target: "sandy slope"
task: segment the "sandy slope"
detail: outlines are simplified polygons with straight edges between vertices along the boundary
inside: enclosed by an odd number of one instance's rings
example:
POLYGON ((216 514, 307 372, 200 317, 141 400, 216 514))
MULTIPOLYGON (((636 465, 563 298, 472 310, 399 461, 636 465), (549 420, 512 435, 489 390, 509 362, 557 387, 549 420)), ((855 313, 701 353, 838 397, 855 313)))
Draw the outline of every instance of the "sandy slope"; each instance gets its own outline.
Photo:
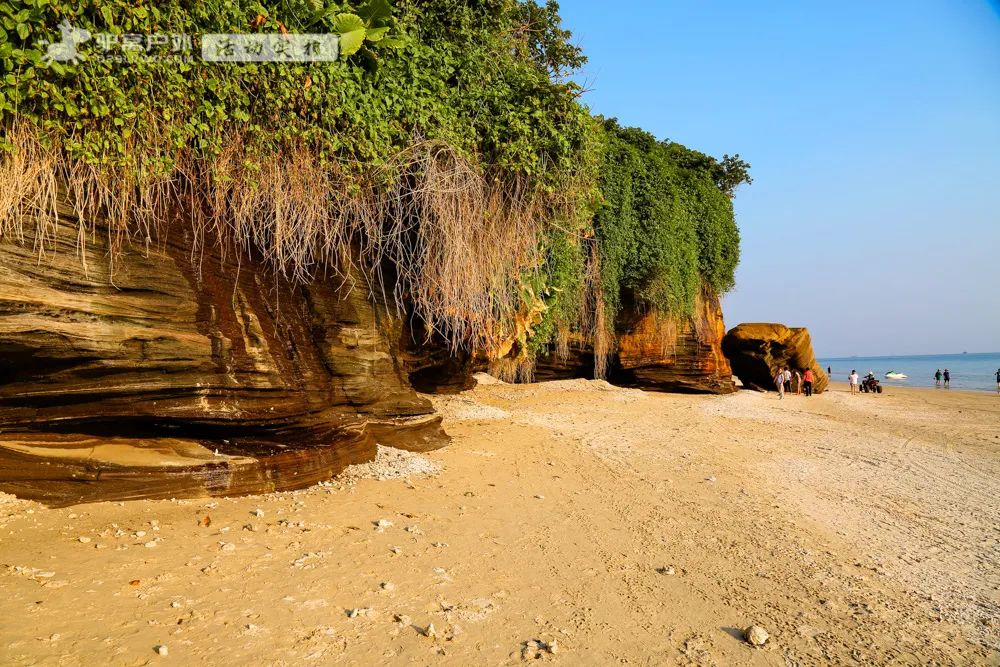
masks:
POLYGON ((746 393, 723 397, 661 395, 618 389, 599 382, 574 381, 527 386, 489 385, 456 397, 435 398, 456 441, 449 449, 402 463, 399 469, 442 473, 351 483, 259 498, 90 505, 53 511, 9 498, 0 508, 0 664, 219 664, 521 664, 523 657, 576 664, 1000 664, 1000 397, 983 394, 893 390, 891 395, 853 397, 837 391, 810 399, 746 393), (766 649, 753 650, 736 636, 749 623, 762 624, 773 636, 766 649), (556 644, 555 654, 524 645, 533 639, 556 644))

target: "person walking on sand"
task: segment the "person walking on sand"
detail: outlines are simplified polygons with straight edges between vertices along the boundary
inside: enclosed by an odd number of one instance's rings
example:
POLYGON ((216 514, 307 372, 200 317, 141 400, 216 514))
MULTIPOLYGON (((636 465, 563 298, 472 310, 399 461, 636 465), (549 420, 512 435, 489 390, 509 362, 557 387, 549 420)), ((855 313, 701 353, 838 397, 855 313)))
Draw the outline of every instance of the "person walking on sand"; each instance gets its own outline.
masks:
POLYGON ((943 373, 943 386, 946 388, 950 388, 950 370, 946 368, 943 373))
POLYGON ((795 395, 801 395, 803 388, 802 384, 803 384, 802 376, 799 369, 796 368, 794 372, 794 377, 795 395))
POLYGON ((859 390, 858 386, 859 378, 856 370, 852 369, 849 379, 851 394, 857 394, 859 390))
POLYGON ((792 375, 791 371, 786 367, 783 372, 784 382, 784 389, 786 393, 791 393, 791 383, 792 375))
POLYGON ((785 369, 780 369, 774 378, 775 385, 779 394, 779 400, 783 398, 785 390, 785 369))
POLYGON ((802 376, 803 386, 805 392, 805 396, 809 397, 812 396, 812 392, 814 379, 814 375, 811 368, 806 368, 802 376))
POLYGON ((996 372, 997 389, 997 393, 1000 394, 1000 368, 998 368, 996 372))
POLYGON ((942 374, 940 369, 937 369, 935 375, 934 374, 935 381, 935 385, 936 387, 940 387, 942 378, 942 374))

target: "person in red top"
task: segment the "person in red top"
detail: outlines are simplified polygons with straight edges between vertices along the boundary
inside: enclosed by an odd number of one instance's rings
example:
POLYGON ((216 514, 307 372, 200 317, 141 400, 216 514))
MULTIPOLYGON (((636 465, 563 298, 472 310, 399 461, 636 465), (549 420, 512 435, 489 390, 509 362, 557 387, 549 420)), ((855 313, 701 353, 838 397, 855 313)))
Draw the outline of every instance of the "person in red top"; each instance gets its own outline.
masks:
POLYGON ((813 387, 814 377, 813 371, 809 368, 806 368, 802 376, 803 380, 803 387, 805 391, 805 396, 811 396, 813 387))

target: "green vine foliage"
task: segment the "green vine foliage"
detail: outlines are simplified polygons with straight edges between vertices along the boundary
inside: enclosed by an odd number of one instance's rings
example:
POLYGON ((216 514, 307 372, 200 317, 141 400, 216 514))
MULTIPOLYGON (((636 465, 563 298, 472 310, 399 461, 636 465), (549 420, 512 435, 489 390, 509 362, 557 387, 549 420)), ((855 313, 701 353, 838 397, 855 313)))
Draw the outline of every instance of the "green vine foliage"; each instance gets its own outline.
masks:
POLYGON ((593 220, 600 248, 604 298, 612 316, 627 301, 653 308, 664 314, 682 315, 690 313, 703 280, 720 294, 733 288, 735 270, 739 260, 739 235, 730 198, 716 180, 718 164, 714 159, 675 143, 660 141, 641 129, 620 127, 614 120, 605 121, 606 147, 599 177, 603 201, 593 220))

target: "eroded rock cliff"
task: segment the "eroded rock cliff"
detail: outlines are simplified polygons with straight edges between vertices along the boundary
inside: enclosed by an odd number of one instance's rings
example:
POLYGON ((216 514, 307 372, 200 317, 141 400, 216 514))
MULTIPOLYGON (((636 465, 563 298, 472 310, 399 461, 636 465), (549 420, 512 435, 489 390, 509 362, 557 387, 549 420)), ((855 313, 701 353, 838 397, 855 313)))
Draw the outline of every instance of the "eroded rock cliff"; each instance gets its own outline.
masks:
POLYGON ((389 323, 385 307, 362 286, 331 279, 296 288, 255 261, 237 262, 234 252, 224 256, 210 240, 192 238, 189 224, 168 232, 158 247, 127 248, 110 260, 106 229, 88 235, 81 250, 76 222, 65 218, 41 255, 30 244, 0 243, 0 490, 58 505, 97 500, 239 494, 298 488, 329 478, 348 464, 373 458, 377 442, 420 451, 441 446, 448 440, 429 402, 414 393, 397 357, 399 326, 389 323))

